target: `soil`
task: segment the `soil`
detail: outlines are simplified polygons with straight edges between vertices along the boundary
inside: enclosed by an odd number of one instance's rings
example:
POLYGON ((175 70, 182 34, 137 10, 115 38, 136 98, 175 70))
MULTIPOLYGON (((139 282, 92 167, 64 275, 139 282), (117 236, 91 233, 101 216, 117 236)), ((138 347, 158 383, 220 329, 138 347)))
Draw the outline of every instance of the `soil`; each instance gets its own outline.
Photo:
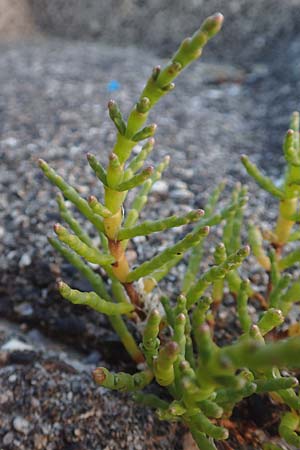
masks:
MULTIPOLYGON (((100 196, 98 185, 85 160, 86 152, 93 151, 104 163, 114 140, 114 130, 104 107, 111 95, 119 102, 122 110, 127 113, 153 66, 164 62, 159 56, 129 47, 120 49, 91 42, 71 42, 51 37, 25 42, 1 43, 1 73, 0 122, 1 130, 0 153, 0 284, 1 346, 17 338, 16 350, 1 350, 0 386, 0 441, 4 449, 100 449, 190 449, 192 445, 186 430, 157 421, 151 411, 142 409, 132 403, 129 397, 108 392, 93 385, 89 373, 96 365, 103 365, 119 370, 132 367, 105 318, 89 310, 71 305, 60 298, 55 287, 56 278, 61 277, 75 288, 85 290, 87 286, 70 265, 62 261, 47 244, 46 236, 58 218, 55 200, 55 190, 43 177, 36 165, 38 157, 43 157, 86 196, 90 193, 100 196)), ((194 65, 181 77, 174 92, 165 98, 152 114, 153 119, 158 118, 157 149, 150 158, 156 165, 164 155, 171 154, 172 161, 164 179, 153 191, 143 217, 151 219, 176 213, 183 213, 192 207, 203 207, 208 194, 220 180, 226 176, 228 186, 222 200, 237 181, 247 181, 251 193, 246 217, 255 216, 264 227, 276 216, 273 202, 246 177, 239 161, 239 154, 245 153, 271 176, 278 179, 282 169, 281 143, 291 112, 298 107, 295 92, 300 92, 300 83, 296 73, 300 63, 300 42, 297 36, 293 42, 283 41, 279 59, 257 58, 253 64, 237 64, 221 62, 207 48, 202 62, 194 65)), ((234 412, 239 433, 232 422, 232 440, 219 449, 261 448, 261 442, 267 435, 276 438, 271 414, 259 423, 253 420, 269 400, 261 399, 252 406, 247 402, 234 412)), ((132 262, 145 260, 153 254, 153 248, 162 249, 183 235, 184 230, 179 229, 172 234, 160 234, 148 239, 136 239, 130 249, 132 262)), ((162 289, 175 296, 185 265, 184 261, 162 282, 162 289)), ((210 261, 213 238, 218 234, 213 230, 206 249, 210 261)), ((225 322, 219 333, 220 339, 227 340, 225 322)), ((250 265, 251 276, 257 277, 257 268, 250 265)), ((237 333, 233 322, 230 330, 237 333)), ((267 411, 273 411, 269 402, 267 411)))

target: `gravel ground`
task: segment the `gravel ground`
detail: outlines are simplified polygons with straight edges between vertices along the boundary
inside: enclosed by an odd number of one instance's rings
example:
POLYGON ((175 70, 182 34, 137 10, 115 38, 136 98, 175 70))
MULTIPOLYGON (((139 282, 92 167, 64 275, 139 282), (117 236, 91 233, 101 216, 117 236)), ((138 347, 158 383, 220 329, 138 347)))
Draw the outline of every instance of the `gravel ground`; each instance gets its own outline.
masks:
MULTIPOLYGON (((152 66, 164 62, 157 57, 131 48, 123 49, 107 47, 93 43, 67 42, 56 39, 42 40, 25 44, 1 45, 1 67, 0 82, 3 87, 0 99, 0 121, 2 130, 0 145, 1 164, 0 169, 0 312, 2 316, 18 322, 25 333, 42 332, 71 344, 96 363, 105 359, 114 366, 122 351, 114 334, 108 330, 106 321, 93 312, 74 307, 59 299, 54 286, 55 278, 61 275, 74 286, 84 290, 86 286, 69 265, 60 261, 47 244, 46 235, 58 218, 54 197, 55 191, 44 178, 35 163, 39 157, 43 157, 86 196, 91 192, 100 196, 97 183, 86 163, 85 154, 91 150, 104 162, 113 144, 114 130, 104 107, 112 95, 126 113, 138 94, 152 66), (119 90, 109 93, 112 79, 118 82, 119 90)), ((183 74, 174 93, 167 96, 152 114, 153 121, 158 116, 157 150, 153 152, 152 163, 157 163, 165 154, 171 154, 172 161, 164 182, 158 184, 150 198, 149 207, 143 216, 149 218, 183 212, 189 208, 203 206, 208 192, 223 178, 227 177, 229 189, 239 180, 247 180, 238 158, 241 153, 246 153, 273 176, 278 178, 282 164, 280 145, 290 112, 296 107, 295 93, 300 88, 294 69, 300 55, 299 46, 295 45, 283 57, 284 71, 279 61, 256 64, 249 71, 229 64, 216 64, 212 55, 183 74)), ((29 373, 23 366, 6 365, 1 374, 4 392, 11 375, 17 374, 16 392, 22 393, 31 378, 38 385, 43 376, 46 384, 54 377, 59 398, 61 392, 71 392, 71 382, 80 378, 76 373, 64 377, 59 365, 48 370, 44 354, 30 363, 29 373)), ((76 398, 74 416, 84 414, 95 406, 94 394, 105 410, 111 404, 118 408, 136 424, 140 413, 121 398, 106 393, 103 399, 85 374, 82 381, 87 388, 87 409, 82 408, 82 392, 76 398)), ((135 241, 131 249, 131 258, 143 261, 153 254, 153 247, 160 249, 181 236, 182 231, 168 235, 162 234, 143 241, 135 241)), ((258 191, 250 181, 250 205, 246 215, 252 216, 255 209, 260 216, 267 209, 262 222, 266 224, 275 214, 266 196, 258 191)), ((14 416, 26 414, 26 398, 21 397, 18 408, 2 417, 1 436, 14 433, 14 416)), ((113 449, 102 414, 100 422, 103 449, 113 449)), ((71 436, 75 429, 70 426, 70 447, 60 447, 61 443, 41 448, 81 448, 71 436)), ((173 293, 176 278, 173 272, 164 284, 164 288, 173 293)), ((51 424, 51 433, 55 435, 55 423, 61 421, 60 405, 51 424)), ((147 439, 146 425, 137 434, 142 441, 147 439)), ((48 389, 36 411, 45 411, 43 402, 48 398, 48 389)), ((27 447, 20 447, 10 443, 7 448, 27 448, 33 441, 24 441, 27 447)), ((126 442, 125 449, 138 449, 137 444, 126 442)), ((129 430, 124 419, 124 433, 120 437, 120 443, 129 430)), ((150 423, 154 419, 150 416, 141 423, 150 423)), ((30 415, 38 415, 31 404, 30 415)), ((80 433, 87 439, 83 424, 80 433)), ((18 439, 18 433, 6 439, 18 439)), ((83 439, 83 445, 92 445, 83 439)))
POLYGON ((182 435, 186 431, 156 420, 153 415, 134 404, 127 396, 113 393, 95 385, 91 380, 90 371, 96 365, 79 362, 79 355, 72 350, 66 348, 62 351, 45 340, 43 344, 41 342, 23 335, 1 320, 0 325, 0 404, 1 408, 0 421, 0 435, 1 449, 14 450, 81 450, 85 449, 106 450, 128 449, 133 450, 165 450, 172 448, 179 450, 178 444, 178 433, 182 435))

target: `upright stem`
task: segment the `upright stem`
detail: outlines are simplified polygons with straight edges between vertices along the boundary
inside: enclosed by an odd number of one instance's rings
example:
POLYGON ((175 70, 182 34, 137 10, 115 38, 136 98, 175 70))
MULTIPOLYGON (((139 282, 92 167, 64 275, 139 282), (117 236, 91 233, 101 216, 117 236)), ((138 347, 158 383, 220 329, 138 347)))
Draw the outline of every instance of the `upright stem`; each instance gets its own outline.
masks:
POLYGON ((279 214, 276 226, 275 232, 277 240, 276 241, 276 245, 280 248, 286 243, 290 235, 293 226, 295 222, 287 217, 292 217, 296 213, 297 209, 297 198, 288 198, 281 201, 279 207, 279 214))
POLYGON ((285 198, 280 201, 279 210, 279 214, 278 218, 275 232, 276 236, 276 240, 275 244, 278 246, 279 252, 282 246, 287 242, 291 232, 291 230, 295 222, 293 219, 297 211, 298 201, 299 192, 296 185, 299 183, 299 179, 300 175, 298 166, 294 166, 290 164, 288 167, 288 169, 285 181, 285 198))

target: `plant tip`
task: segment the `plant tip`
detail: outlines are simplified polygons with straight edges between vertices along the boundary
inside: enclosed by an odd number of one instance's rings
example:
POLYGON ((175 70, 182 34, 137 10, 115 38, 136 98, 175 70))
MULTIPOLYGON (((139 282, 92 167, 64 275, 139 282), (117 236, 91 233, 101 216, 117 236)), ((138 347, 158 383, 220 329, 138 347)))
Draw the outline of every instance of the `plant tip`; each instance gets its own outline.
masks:
POLYGON ((202 334, 210 333, 210 328, 208 324, 207 323, 203 323, 199 328, 199 332, 202 334))
POLYGON ((216 23, 217 22, 221 24, 222 24, 224 20, 224 15, 220 12, 215 13, 212 17, 215 19, 216 23))
POLYGON ((57 287, 60 292, 66 285, 62 280, 58 280, 57 283, 57 287))
POLYGON ((202 209, 198 209, 195 211, 198 217, 201 217, 205 215, 205 211, 202 209))
POLYGON ((55 223, 53 226, 54 232, 57 234, 63 229, 62 225, 59 223, 55 223))
POLYGON ((174 341, 171 341, 167 343, 166 346, 167 353, 170 355, 176 354, 178 352, 179 348, 178 343, 174 341))
POLYGON ((94 380, 97 384, 101 384, 105 381, 106 377, 106 376, 105 372, 103 368, 100 367, 93 370, 92 375, 94 380))
POLYGON ((151 164, 151 166, 148 166, 144 171, 145 175, 150 175, 154 172, 154 168, 151 164))
POLYGON ((115 161, 119 158, 118 157, 115 153, 112 153, 114 152, 110 153, 109 158, 110 161, 115 161))
POLYGON ((205 235, 209 234, 210 230, 210 227, 208 226, 204 226, 203 229, 203 231, 205 235))
POLYGON ((177 323, 178 322, 184 323, 186 320, 186 316, 182 313, 178 314, 178 315, 176 319, 177 319, 177 323))
POLYGON ((38 162, 39 167, 43 168, 44 167, 47 165, 46 161, 41 158, 40 159, 39 157, 38 162))
POLYGON ((97 202, 97 198, 93 195, 90 195, 87 200, 88 200, 88 203, 91 204, 97 202))
POLYGON ((184 360, 180 362, 179 367, 182 371, 184 371, 188 369, 189 369, 190 365, 188 362, 189 361, 184 360))
POLYGON ((250 246, 248 244, 244 246, 243 249, 244 253, 247 255, 249 255, 251 250, 250 246))
POLYGON ((150 315, 152 317, 154 317, 159 318, 160 316, 159 310, 155 308, 156 309, 151 310, 150 315))

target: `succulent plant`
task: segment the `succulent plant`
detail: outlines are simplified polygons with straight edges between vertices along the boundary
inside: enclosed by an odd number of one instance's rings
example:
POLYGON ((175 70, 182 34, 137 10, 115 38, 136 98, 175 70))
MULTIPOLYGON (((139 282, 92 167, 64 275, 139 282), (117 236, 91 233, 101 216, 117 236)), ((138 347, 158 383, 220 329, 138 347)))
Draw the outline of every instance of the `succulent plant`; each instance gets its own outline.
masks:
MULTIPOLYGON (((247 188, 237 184, 227 205, 222 210, 216 206, 224 187, 222 182, 210 195, 205 210, 193 210, 182 216, 173 216, 153 221, 140 221, 151 188, 161 177, 169 162, 168 156, 155 168, 143 165, 154 146, 155 124, 146 125, 149 111, 165 95, 174 89, 174 80, 186 66, 199 58, 206 43, 222 28, 223 16, 218 13, 208 18, 193 36, 184 40, 165 68, 155 67, 136 103, 125 120, 116 102, 110 101, 108 105, 109 115, 116 128, 116 142, 105 169, 93 154, 87 154, 88 163, 103 187, 104 197, 101 201, 91 194, 86 200, 44 161, 40 160, 39 164, 45 175, 62 192, 56 197, 60 213, 68 228, 56 223, 54 227, 55 237, 49 237, 50 244, 86 278, 91 286, 91 292, 83 292, 73 289, 61 280, 57 285, 62 297, 75 304, 86 305, 107 316, 125 348, 137 366, 136 373, 113 373, 101 366, 93 371, 94 381, 107 388, 132 393, 138 402, 155 409, 160 420, 179 421, 188 426, 200 450, 216 449, 216 441, 228 438, 229 432, 222 424, 222 418, 229 418, 234 407, 243 399, 255 393, 269 393, 273 399, 286 405, 279 429, 280 435, 290 444, 300 447, 299 423, 300 399, 296 389, 298 381, 292 372, 286 372, 300 367, 300 337, 294 335, 282 340, 275 331, 283 322, 293 303, 299 300, 300 285, 298 281, 291 283, 290 275, 282 273, 300 259, 299 250, 293 250, 284 257, 283 251, 286 243, 299 239, 299 232, 292 233, 292 227, 299 220, 297 210, 300 179, 299 118, 295 113, 284 143, 284 152, 287 163, 287 172, 283 187, 278 187, 261 173, 246 157, 241 158, 247 170, 262 187, 280 200, 279 215, 275 231, 268 233, 269 251, 264 248, 262 234, 256 226, 250 225, 249 240, 256 258, 268 273, 270 281, 266 289, 266 296, 259 295, 249 281, 241 276, 239 268, 250 251, 250 247, 241 245, 241 232, 243 221, 243 212, 247 199, 247 188), (189 224, 192 230, 181 239, 136 267, 131 267, 126 254, 129 240, 189 224), (214 324, 218 307, 226 295, 233 295, 242 335, 229 344, 220 346, 214 340, 214 324), (223 242, 215 244, 214 265, 199 274, 204 242, 210 227, 223 223, 223 242), (190 254, 180 290, 163 295, 156 291, 156 286, 186 255, 190 254), (99 236, 99 246, 84 230, 66 204, 65 199, 72 203, 79 212, 93 225, 99 236), (260 299, 262 311, 258 320, 254 321, 248 310, 248 299, 254 296, 260 299), (166 389, 166 401, 146 391, 152 381, 166 389), (136 192, 129 208, 123 208, 130 190, 136 192), (132 151, 139 141, 146 141, 139 153, 132 157, 132 151), (135 325, 139 343, 128 328, 129 320, 135 325)), ((278 448, 275 443, 266 443, 265 448, 278 448)))

